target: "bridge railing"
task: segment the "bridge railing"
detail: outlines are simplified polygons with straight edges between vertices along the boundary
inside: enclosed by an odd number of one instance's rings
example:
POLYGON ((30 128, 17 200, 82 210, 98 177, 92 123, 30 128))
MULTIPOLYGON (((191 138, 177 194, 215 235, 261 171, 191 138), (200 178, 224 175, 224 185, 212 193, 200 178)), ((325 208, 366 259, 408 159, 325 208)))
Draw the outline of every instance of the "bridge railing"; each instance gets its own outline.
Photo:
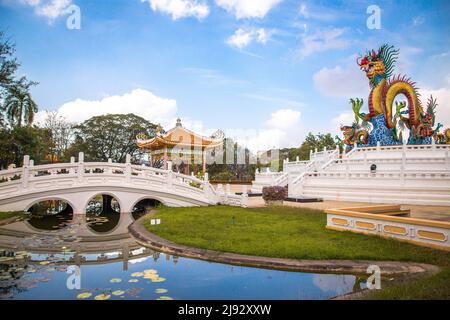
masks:
POLYGON ((186 195, 211 204, 222 203, 237 204, 240 200, 241 204, 245 201, 243 196, 236 197, 231 192, 225 193, 218 192, 209 182, 207 172, 204 179, 200 179, 192 175, 186 175, 168 170, 130 164, 131 156, 127 155, 126 163, 114 163, 110 160, 106 162, 84 162, 84 156, 81 152, 77 163, 72 156, 71 163, 64 163, 41 165, 35 166, 28 156, 24 157, 24 167, 5 170, 0 170, 0 197, 10 196, 25 192, 36 191, 49 187, 41 182, 55 179, 55 188, 59 178, 71 178, 76 185, 88 185, 98 177, 102 177, 101 183, 105 185, 122 184, 141 185, 145 187, 156 186, 164 187, 172 192, 186 195))

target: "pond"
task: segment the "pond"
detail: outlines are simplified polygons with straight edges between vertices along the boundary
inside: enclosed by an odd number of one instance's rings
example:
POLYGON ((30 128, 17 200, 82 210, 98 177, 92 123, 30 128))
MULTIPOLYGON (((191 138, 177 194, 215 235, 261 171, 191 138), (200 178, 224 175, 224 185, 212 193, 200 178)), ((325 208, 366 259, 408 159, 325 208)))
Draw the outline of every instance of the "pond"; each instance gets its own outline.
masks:
MULTIPOLYGON (((364 278, 349 274, 319 274, 263 269, 230 265, 167 255, 139 246, 126 234, 116 235, 114 240, 103 239, 99 231, 97 238, 90 236, 89 240, 74 235, 74 229, 70 224, 55 231, 48 231, 50 225, 54 224, 55 217, 43 217, 39 224, 33 224, 33 231, 42 228, 41 233, 17 237, 14 246, 6 246, 12 235, 11 231, 3 235, 5 227, 0 228, 0 299, 52 299, 121 300, 136 299, 141 300, 168 299, 223 299, 227 300, 256 299, 280 299, 287 300, 310 299, 329 299, 336 296, 360 290, 365 287, 364 278)), ((30 222, 22 221, 11 227, 10 230, 21 230, 30 222)))

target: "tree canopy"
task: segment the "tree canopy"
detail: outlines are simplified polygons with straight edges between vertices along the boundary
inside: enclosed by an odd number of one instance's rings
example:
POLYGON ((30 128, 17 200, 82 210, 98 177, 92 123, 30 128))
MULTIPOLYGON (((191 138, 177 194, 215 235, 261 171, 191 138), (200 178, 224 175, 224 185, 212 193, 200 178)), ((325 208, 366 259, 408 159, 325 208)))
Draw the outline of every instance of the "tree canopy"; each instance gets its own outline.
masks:
POLYGON ((127 154, 132 155, 134 161, 137 161, 140 153, 136 143, 136 135, 140 133, 144 133, 149 137, 154 137, 156 132, 156 125, 134 114, 109 114, 107 115, 97 116, 93 117, 74 127, 75 133, 75 143, 66 151, 67 157, 74 156, 81 151, 85 152, 85 159, 93 161, 107 161, 109 158, 116 162, 124 162, 127 154))

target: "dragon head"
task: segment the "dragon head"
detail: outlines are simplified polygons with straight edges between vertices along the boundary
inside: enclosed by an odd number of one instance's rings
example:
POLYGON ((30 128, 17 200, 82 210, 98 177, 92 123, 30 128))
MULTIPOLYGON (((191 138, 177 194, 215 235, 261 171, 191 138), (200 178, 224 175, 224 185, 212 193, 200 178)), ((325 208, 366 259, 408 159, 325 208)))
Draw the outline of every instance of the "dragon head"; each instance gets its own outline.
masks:
POLYGON ((393 46, 385 44, 376 51, 374 50, 368 51, 364 56, 360 56, 357 60, 357 63, 360 67, 366 74, 372 86, 376 86, 382 78, 389 78, 392 73, 394 65, 398 55, 398 50, 395 50, 393 46))

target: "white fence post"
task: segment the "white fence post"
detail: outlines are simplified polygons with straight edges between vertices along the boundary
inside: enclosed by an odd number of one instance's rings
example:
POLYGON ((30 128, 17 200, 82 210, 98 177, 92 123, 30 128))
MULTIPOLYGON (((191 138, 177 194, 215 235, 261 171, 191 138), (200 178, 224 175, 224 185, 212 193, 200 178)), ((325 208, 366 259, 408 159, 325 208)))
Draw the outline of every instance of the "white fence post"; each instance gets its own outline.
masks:
POLYGON ((125 177, 126 183, 130 183, 131 181, 131 176, 132 172, 131 167, 131 155, 129 154, 126 155, 126 160, 125 177))
POLYGON ((27 188, 28 186, 29 175, 30 157, 29 155, 25 155, 23 159, 22 176, 21 178, 22 182, 22 188, 27 188))
POLYGON ((84 154, 83 152, 79 152, 78 161, 78 165, 77 172, 79 184, 83 182, 83 177, 85 173, 84 160, 84 154))

